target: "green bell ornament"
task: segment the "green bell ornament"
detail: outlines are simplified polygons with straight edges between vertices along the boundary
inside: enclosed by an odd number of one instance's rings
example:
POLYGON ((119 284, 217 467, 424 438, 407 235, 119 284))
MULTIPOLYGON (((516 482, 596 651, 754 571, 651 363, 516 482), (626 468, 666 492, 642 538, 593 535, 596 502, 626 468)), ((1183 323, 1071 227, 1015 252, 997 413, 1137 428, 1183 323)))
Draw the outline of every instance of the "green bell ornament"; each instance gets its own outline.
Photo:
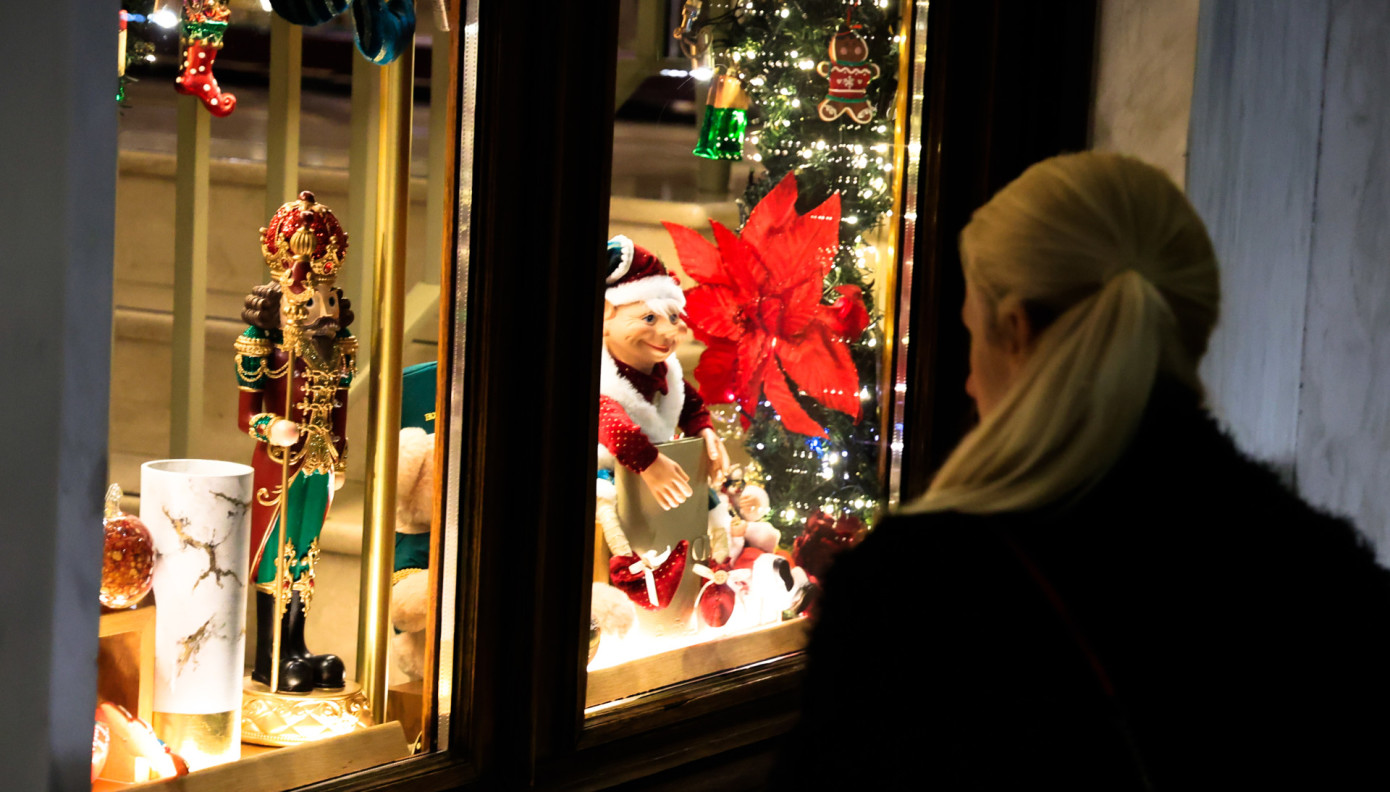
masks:
POLYGON ((696 148, 692 152, 697 156, 717 160, 741 160, 746 126, 749 99, 736 75, 720 71, 713 77, 707 97, 707 104, 696 148))

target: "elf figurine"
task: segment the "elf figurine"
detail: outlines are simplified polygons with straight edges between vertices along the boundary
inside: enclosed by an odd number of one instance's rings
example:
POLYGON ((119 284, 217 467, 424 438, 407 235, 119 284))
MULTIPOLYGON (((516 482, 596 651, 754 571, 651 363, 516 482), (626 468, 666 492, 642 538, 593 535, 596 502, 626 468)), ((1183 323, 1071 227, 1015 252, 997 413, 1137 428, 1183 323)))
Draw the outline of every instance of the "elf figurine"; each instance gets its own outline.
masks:
POLYGON ((348 388, 355 372, 356 340, 346 328, 353 318, 349 304, 335 284, 347 247, 347 237, 332 212, 306 191, 279 209, 261 235, 262 251, 273 279, 247 296, 242 316, 250 326, 235 342, 236 373, 240 390, 238 426, 257 442, 253 455, 255 499, 253 509, 251 569, 256 588, 257 625, 256 658, 253 678, 279 692, 299 693, 344 687, 344 664, 336 655, 311 653, 304 645, 305 619, 311 607, 319 538, 334 492, 344 484, 348 388))
MULTIPOLYGON (((729 464, 727 451, 697 390, 685 382, 674 351, 687 328, 683 318, 685 298, 678 282, 656 256, 621 235, 608 242, 609 261, 605 295, 601 362, 597 500, 597 518, 611 553, 610 577, 614 585, 628 593, 637 606, 656 611, 668 605, 685 571, 688 542, 682 541, 666 552, 640 554, 632 550, 617 518, 613 469, 618 463, 639 475, 659 505, 669 510, 693 496, 687 472, 655 446, 675 439, 678 431, 688 437, 703 437, 713 480, 721 480, 729 464)), ((730 513, 711 496, 709 524, 712 564, 728 564, 730 513)))

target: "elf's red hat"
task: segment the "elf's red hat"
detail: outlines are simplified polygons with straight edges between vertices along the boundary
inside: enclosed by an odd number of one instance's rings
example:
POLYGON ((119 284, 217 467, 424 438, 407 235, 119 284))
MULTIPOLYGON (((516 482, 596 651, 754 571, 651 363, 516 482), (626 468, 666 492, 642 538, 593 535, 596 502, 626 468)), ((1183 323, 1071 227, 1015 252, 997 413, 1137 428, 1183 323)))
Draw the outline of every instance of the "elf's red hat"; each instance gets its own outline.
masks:
POLYGON ((675 276, 671 275, 659 258, 646 249, 636 246, 627 236, 617 235, 608 241, 609 269, 605 281, 607 285, 605 300, 614 305, 624 305, 635 302, 647 302, 655 299, 666 301, 683 310, 685 303, 685 297, 675 276))

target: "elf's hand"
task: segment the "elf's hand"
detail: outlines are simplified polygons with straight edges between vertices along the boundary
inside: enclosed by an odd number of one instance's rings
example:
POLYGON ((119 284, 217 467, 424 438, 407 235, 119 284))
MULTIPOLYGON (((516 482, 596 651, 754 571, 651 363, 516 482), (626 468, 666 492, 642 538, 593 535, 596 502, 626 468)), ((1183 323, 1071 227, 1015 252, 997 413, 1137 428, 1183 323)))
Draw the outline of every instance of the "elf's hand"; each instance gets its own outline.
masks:
POLYGON ((663 509, 667 510, 677 507, 694 494, 689 484, 689 477, 679 464, 664 454, 659 453, 657 459, 645 470, 639 474, 659 504, 663 509))
POLYGON ((705 440, 707 454, 710 460, 710 470, 709 479, 712 486, 716 486, 724 480, 730 465, 729 456, 724 442, 713 429, 708 428, 701 430, 700 434, 705 440))

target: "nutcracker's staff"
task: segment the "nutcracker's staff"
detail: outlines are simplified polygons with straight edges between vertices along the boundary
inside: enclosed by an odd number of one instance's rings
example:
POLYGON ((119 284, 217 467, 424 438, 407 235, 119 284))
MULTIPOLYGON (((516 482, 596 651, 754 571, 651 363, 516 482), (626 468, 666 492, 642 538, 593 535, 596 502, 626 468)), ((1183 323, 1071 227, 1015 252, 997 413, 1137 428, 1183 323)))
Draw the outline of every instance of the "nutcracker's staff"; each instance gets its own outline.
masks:
MULTIPOLYGON (((292 444, 281 447, 282 479, 279 504, 277 555, 275 560, 276 576, 275 592, 276 602, 270 673, 270 688, 272 692, 278 691, 278 681, 282 648, 282 617, 287 607, 291 576, 286 568, 286 558, 290 469, 293 459, 292 444)), ((306 290, 303 298, 297 298, 289 288, 282 292, 285 313, 282 331, 282 343, 286 352, 285 397, 284 420, 292 420, 294 395, 296 355, 302 332, 302 322, 307 314, 303 301, 313 293, 306 290)), ((306 226, 295 232, 295 238, 307 232, 306 226)), ((300 240, 292 239, 291 248, 296 247, 295 242, 300 240)))

